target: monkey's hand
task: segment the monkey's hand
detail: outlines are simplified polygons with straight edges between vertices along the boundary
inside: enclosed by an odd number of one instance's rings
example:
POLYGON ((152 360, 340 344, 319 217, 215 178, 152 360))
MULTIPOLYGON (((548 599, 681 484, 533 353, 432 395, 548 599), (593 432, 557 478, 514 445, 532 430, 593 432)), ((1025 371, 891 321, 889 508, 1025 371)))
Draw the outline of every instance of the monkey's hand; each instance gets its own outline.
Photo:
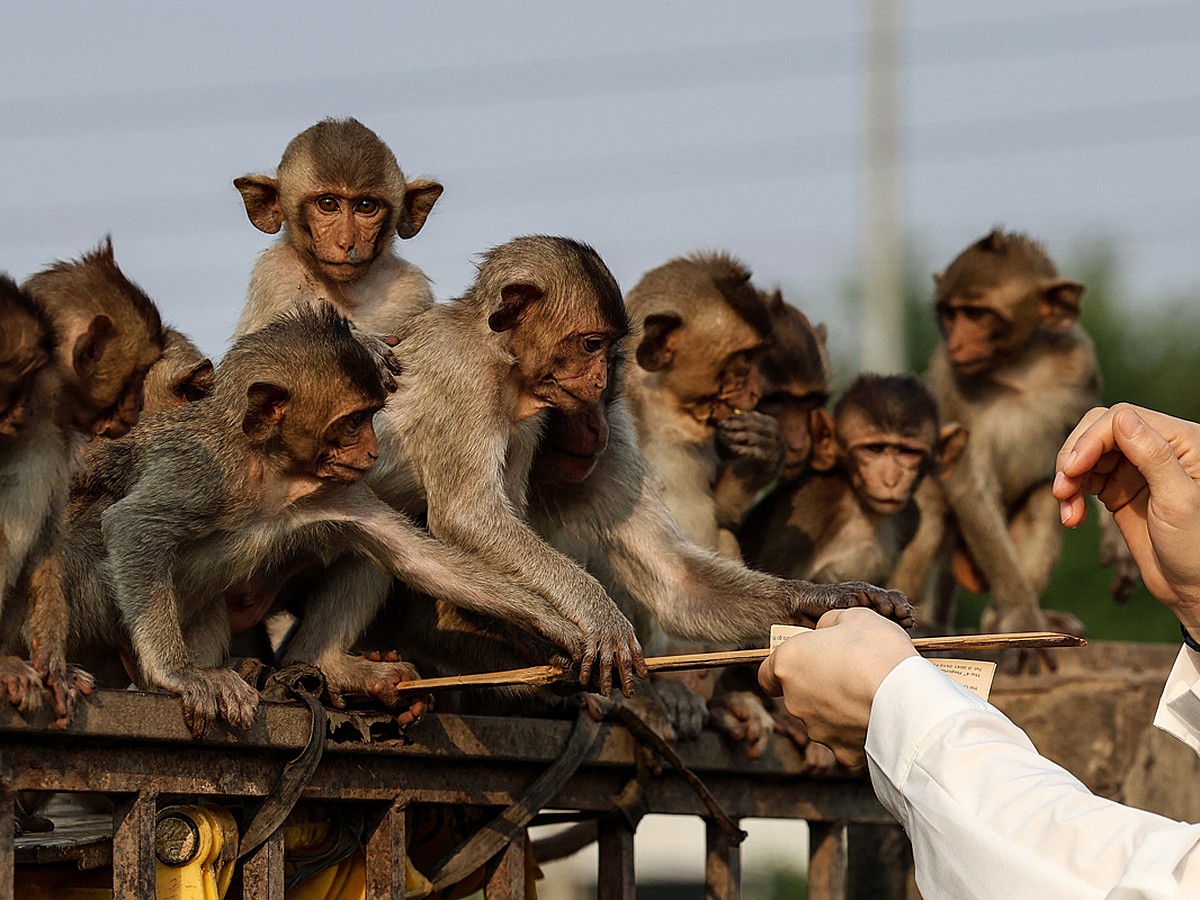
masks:
POLYGON ((92 675, 80 668, 67 662, 61 653, 45 653, 36 638, 32 643, 33 657, 32 665, 40 677, 42 685, 50 691, 56 718, 55 723, 57 727, 64 728, 69 724, 82 697, 91 694, 95 686, 95 681, 92 675))
POLYGON ((750 759, 759 759, 770 743, 771 737, 775 730, 775 718, 765 705, 763 698, 753 691, 729 691, 716 694, 709 703, 709 721, 716 730, 732 740, 746 745, 746 756, 750 759))
POLYGON ((677 739, 688 741, 698 739, 708 717, 708 704, 704 697, 699 694, 682 681, 665 678, 654 678, 651 683, 660 700, 668 720, 671 724, 677 739))
POLYGON ((579 682, 586 686, 593 685, 602 695, 607 696, 616 680, 625 696, 633 696, 635 675, 644 677, 648 674, 641 646, 631 624, 605 594, 605 606, 591 609, 581 616, 565 611, 579 626, 583 634, 583 650, 579 665, 579 682))
POLYGON ((1115 525, 1104 526, 1106 522, 1112 522, 1110 515, 1106 519, 1102 519, 1101 536, 1099 552, 1099 562, 1102 567, 1115 566, 1114 578, 1110 587, 1110 594, 1115 602, 1119 604, 1126 603, 1141 580, 1141 575, 1127 544, 1115 525))
MULTIPOLYGON (((1036 606, 1000 612, 994 604, 986 608, 981 618, 981 629, 987 633, 1010 633, 1030 631, 1059 631, 1085 637, 1086 628, 1080 620, 1070 613, 1063 611, 1043 610, 1036 606)), ((1043 666, 1050 672, 1057 671, 1057 661, 1053 652, 1047 649, 1005 650, 999 654, 999 668, 1007 674, 1018 674, 1024 672, 1033 675, 1038 674, 1043 666)))
POLYGON ((795 588, 791 615, 797 624, 812 626, 823 613, 832 609, 842 609, 863 606, 870 607, 885 618, 892 619, 905 628, 911 628, 915 625, 914 612, 906 597, 899 591, 884 589, 868 583, 859 581, 825 585, 793 580, 790 584, 795 588))
POLYGON ((0 656, 0 688, 7 697, 8 701, 23 714, 40 709, 42 697, 42 680, 37 671, 30 665, 17 657, 0 656))
POLYGON ((207 734, 212 724, 218 717, 233 726, 245 731, 251 726, 259 703, 259 693, 247 684, 238 673, 229 668, 220 667, 208 669, 195 669, 169 675, 160 679, 155 686, 180 695, 185 721, 195 738, 202 738, 207 734))
POLYGON ((776 418, 752 410, 735 414, 717 423, 715 439, 718 452, 726 459, 751 461, 759 468, 772 473, 770 480, 778 476, 782 469, 787 450, 780 426, 776 418))
POLYGON ((356 330, 355 335, 359 341, 371 354, 375 359, 378 367, 381 380, 386 391, 390 393, 394 392, 397 388, 395 376, 400 374, 402 369, 401 364, 391 349, 399 344, 399 338, 394 335, 368 333, 356 330))
POLYGON ((395 689, 398 684, 419 679, 420 675, 412 664, 402 661, 398 653, 372 651, 363 656, 339 652, 335 658, 322 659, 318 665, 325 676, 329 702, 336 708, 343 709, 352 701, 380 705, 397 714, 396 721, 402 727, 412 724, 421 718, 431 704, 431 697, 422 694, 414 699, 411 695, 399 696, 395 689))

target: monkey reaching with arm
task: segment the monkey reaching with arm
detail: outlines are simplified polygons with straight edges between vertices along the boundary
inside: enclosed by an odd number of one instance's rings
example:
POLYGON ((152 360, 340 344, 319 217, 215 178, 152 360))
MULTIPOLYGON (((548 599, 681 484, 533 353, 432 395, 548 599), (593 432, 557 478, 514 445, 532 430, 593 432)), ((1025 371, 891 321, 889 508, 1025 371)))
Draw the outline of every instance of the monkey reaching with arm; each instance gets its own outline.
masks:
POLYGON ((261 255, 252 272, 247 301, 235 331, 239 335, 258 329, 294 305, 320 299, 329 301, 367 333, 394 334, 406 317, 434 303, 425 273, 393 252, 393 239, 415 237, 444 189, 438 182, 422 179, 407 182, 390 148, 372 131, 353 118, 324 120, 298 134, 286 147, 275 177, 259 174, 242 176, 233 181, 242 196, 250 222, 261 231, 272 235, 284 229, 284 237, 261 255))
MULTIPOLYGON (((76 505, 68 556, 73 653, 124 651, 142 686, 181 693, 187 721, 195 734, 204 734, 214 717, 247 728, 257 706, 257 693, 222 664, 231 638, 226 589, 348 555, 361 556, 390 575, 477 612, 504 613, 530 630, 549 627, 535 599, 424 534, 360 483, 378 456, 372 419, 386 397, 375 361, 330 304, 300 308, 234 343, 217 368, 211 395, 150 417, 126 438, 96 452, 77 490, 88 502, 76 505)), ((414 675, 404 662, 374 662, 345 652, 376 611, 373 599, 353 594, 336 608, 309 602, 284 662, 305 661, 320 666, 334 695, 357 691, 395 702, 391 686, 414 675)))
MULTIPOLYGON (((28 648, 32 665, 14 656, 0 657, 0 681, 10 701, 24 710, 38 704, 40 687, 49 688, 60 725, 69 721, 81 693, 90 692, 92 680, 84 671, 67 663, 68 607, 63 585, 63 517, 71 481, 86 440, 122 436, 139 420, 145 374, 163 351, 162 323, 153 302, 120 272, 108 241, 76 262, 60 262, 28 278, 23 290, 56 339, 47 363, 33 373, 19 402, 28 412, 8 419, 25 423, 0 451, 0 651, 9 654, 28 648)), ((6 286, 10 298, 19 299, 9 282, 6 286)))

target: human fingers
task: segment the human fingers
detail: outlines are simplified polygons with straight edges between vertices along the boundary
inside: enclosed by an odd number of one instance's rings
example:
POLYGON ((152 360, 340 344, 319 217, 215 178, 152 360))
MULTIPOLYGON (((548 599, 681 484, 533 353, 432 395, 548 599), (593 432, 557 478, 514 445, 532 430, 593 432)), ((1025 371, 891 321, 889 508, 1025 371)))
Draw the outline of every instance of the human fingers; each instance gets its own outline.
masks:
POLYGON ((1196 484, 1182 466, 1176 450, 1167 439, 1148 423, 1139 410, 1133 407, 1119 409, 1115 416, 1114 431, 1118 444, 1123 454, 1138 470, 1147 482, 1152 496, 1164 500, 1189 495, 1196 490, 1196 484))

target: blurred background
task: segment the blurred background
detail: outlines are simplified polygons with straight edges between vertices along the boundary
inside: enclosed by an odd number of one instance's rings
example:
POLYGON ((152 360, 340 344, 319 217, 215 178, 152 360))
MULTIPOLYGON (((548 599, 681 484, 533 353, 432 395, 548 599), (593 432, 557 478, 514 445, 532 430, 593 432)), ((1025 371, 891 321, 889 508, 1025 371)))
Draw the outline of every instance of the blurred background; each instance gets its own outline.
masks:
MULTIPOLYGON (((1128 400, 1200 418, 1196 360, 1200 357, 1200 5, 1184 0, 1011 0, 1004 4, 964 4, 947 0, 733 3, 617 0, 588 5, 558 2, 238 3, 171 4, 110 1, 103 4, 11 4, 0 37, 0 268, 21 280, 54 259, 74 257, 111 233, 122 268, 157 300, 166 318, 219 358, 232 330, 254 259, 273 239, 252 228, 231 182, 238 174, 273 170, 289 138, 323 117, 354 115, 389 142, 408 176, 436 176, 447 188, 423 231, 399 249, 431 276, 440 299, 459 295, 473 277, 473 254, 522 233, 565 234, 594 244, 626 290, 650 267, 696 249, 727 249, 747 262, 761 286, 779 285, 788 299, 828 326, 839 385, 861 369, 924 370, 936 337, 929 305, 931 274, 996 224, 1043 239, 1064 275, 1086 281, 1084 324, 1099 345, 1107 401, 1128 400)), ((1072 535, 1044 606, 1074 611, 1099 638, 1176 641, 1174 621, 1142 593, 1119 609, 1106 598, 1109 575, 1096 566, 1096 534, 1088 526, 1072 535)), ((747 865, 747 890, 795 889, 787 861, 747 865)), ((666 853, 666 882, 679 854, 651 849, 638 866, 648 875, 666 853)), ((982 599, 959 604, 964 623, 978 617, 982 599)), ((804 847, 785 843, 783 856, 802 861, 804 847)))

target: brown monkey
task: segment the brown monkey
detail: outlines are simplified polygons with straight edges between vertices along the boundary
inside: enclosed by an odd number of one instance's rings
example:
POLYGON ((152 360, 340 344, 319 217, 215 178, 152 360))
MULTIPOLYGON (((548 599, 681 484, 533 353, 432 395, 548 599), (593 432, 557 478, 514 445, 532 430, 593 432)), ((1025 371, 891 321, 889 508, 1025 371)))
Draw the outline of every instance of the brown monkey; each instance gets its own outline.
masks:
POLYGON ((817 472, 787 490, 774 492, 753 510, 741 535, 752 565, 783 576, 832 583, 853 578, 888 584, 901 551, 914 536, 920 515, 911 497, 923 477, 937 466, 947 469, 966 440, 965 431, 954 424, 940 431, 937 405, 927 388, 913 375, 860 375, 840 397, 833 410, 837 450, 836 465, 828 472, 817 472))
POLYGON ((274 234, 285 228, 284 238, 261 255, 252 272, 247 301, 235 331, 240 335, 257 329, 297 303, 320 299, 328 300, 366 332, 392 334, 407 317, 434 302, 426 276, 419 268, 399 257, 392 248, 393 237, 410 238, 417 235, 443 189, 438 182, 422 179, 407 182, 390 149, 373 131, 353 119, 326 119, 298 134, 286 148, 274 178, 259 173, 234 179, 251 222, 261 231, 274 234))
MULTIPOLYGON (((793 483, 812 467, 827 471, 834 463, 833 421, 825 406, 831 391, 831 370, 826 349, 826 330, 824 325, 813 325, 800 310, 784 301, 777 289, 765 298, 770 327, 770 344, 758 360, 757 369, 762 395, 754 412, 771 417, 778 423, 784 458, 778 477, 782 485, 793 483)), ((714 490, 719 524, 736 532, 743 518, 761 490, 770 484, 771 469, 752 459, 733 459, 722 468, 714 490)))
POLYGON ((53 329, 44 311, 8 277, 0 275, 0 364, 0 445, 16 437, 30 415, 30 396, 35 378, 40 370, 51 361, 55 343, 53 329))
POLYGON ((191 340, 173 327, 168 326, 164 329, 165 337, 165 347, 163 355, 151 368, 147 374, 144 387, 145 399, 143 414, 147 415, 200 399, 207 395, 212 389, 214 368, 212 363, 191 340))
MULTIPOLYGON (((534 450, 549 409, 573 415, 595 403, 606 387, 609 349, 627 332, 627 321, 619 287, 594 250, 568 239, 537 236, 517 239, 485 253, 476 281, 463 298, 419 313, 401 328, 396 354, 404 362, 397 392, 380 417, 380 434, 386 450, 367 481, 386 501, 413 515, 425 514, 431 532, 544 598, 547 617, 574 622, 575 634, 569 641, 546 633, 579 661, 582 680, 598 673, 601 690, 610 689, 615 664, 622 688, 631 692, 634 672, 642 669, 641 651, 631 627, 595 579, 535 535, 524 520, 528 477, 534 450)), ((376 576, 375 593, 387 590, 376 576)))
MULTIPOLYGON (((142 685, 181 693, 188 725, 200 735, 216 717, 247 728, 256 708, 257 694, 230 669, 222 668, 231 632, 224 591, 229 587, 282 576, 306 564, 327 564, 339 557, 358 556, 416 587, 477 612, 501 614, 531 631, 555 628, 537 600, 414 528, 408 519, 380 501, 360 480, 379 456, 372 419, 386 397, 374 359, 330 304, 300 307, 236 341, 218 366, 210 396, 150 417, 127 438, 97 451, 76 488, 91 501, 77 506, 68 549, 68 582, 74 607, 72 646, 77 653, 115 648, 128 654, 142 685)), ((333 609, 311 601, 283 661, 319 664, 333 693, 360 692, 395 701, 391 687, 415 674, 407 663, 370 661, 345 652, 377 610, 373 600, 359 595, 351 582, 348 599, 333 609)), ((574 633, 564 626, 554 636, 569 639, 574 633)))
POLYGON ((770 324, 763 298, 750 282, 750 271, 727 254, 697 254, 673 260, 647 273, 628 294, 627 303, 635 331, 636 351, 626 366, 627 393, 644 455, 660 484, 663 498, 686 535, 698 544, 737 559, 740 553, 732 532, 720 525, 714 489, 723 459, 740 456, 769 469, 769 480, 778 475, 784 453, 776 421, 753 410, 761 396, 754 363, 767 346, 770 324))
MULTIPOLYGON (((971 434, 961 458, 944 482, 945 498, 968 556, 958 567, 960 574, 973 573, 993 595, 982 626, 989 631, 1044 630, 1048 622, 1038 603, 1058 558, 1062 540, 1058 509, 1050 490, 1057 449, 1083 413, 1099 402, 1100 373, 1092 342, 1078 323, 1084 285, 1060 277, 1042 246, 1024 235, 996 230, 965 249, 935 281, 934 305, 942 337, 926 377, 944 420, 961 422, 971 434)), ((933 545, 942 540, 936 535, 926 540, 933 545)))
POLYGON ((12 654, 25 643, 31 654, 32 666, 11 655, 0 659, 0 679, 11 702, 25 709, 38 702, 37 690, 41 685, 51 689, 60 724, 70 718, 80 693, 90 691, 91 678, 67 662, 68 611, 63 589, 62 515, 83 442, 94 437, 119 437, 136 424, 142 405, 142 385, 147 371, 163 351, 162 323, 153 302, 121 273, 113 258, 111 240, 75 262, 60 262, 29 278, 23 288, 45 314, 57 338, 52 361, 35 375, 28 397, 34 416, 0 454, 0 609, 0 651, 12 654))

